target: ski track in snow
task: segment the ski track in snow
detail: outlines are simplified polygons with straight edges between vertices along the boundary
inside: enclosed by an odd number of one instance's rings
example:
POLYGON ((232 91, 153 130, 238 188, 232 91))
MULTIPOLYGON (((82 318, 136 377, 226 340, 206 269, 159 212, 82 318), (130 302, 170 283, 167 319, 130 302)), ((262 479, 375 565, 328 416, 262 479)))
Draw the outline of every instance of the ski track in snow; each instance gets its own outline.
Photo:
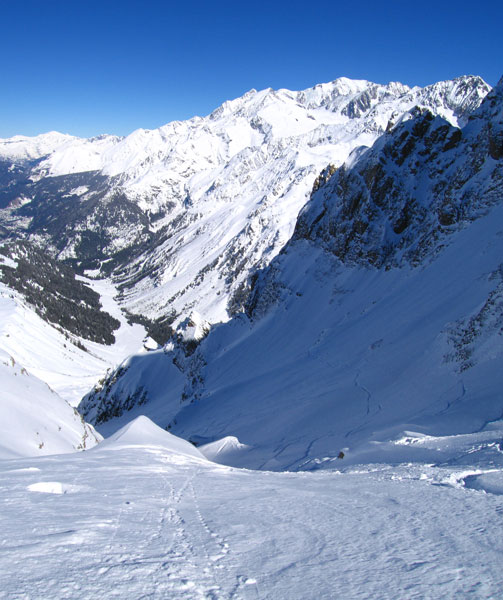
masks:
MULTIPOLYGON (((10 550, 25 550, 31 547, 50 551, 49 561, 58 563, 57 578, 47 580, 42 576, 29 576, 19 583, 14 595, 0 591, 0 598, 59 598, 92 597, 100 587, 99 580, 107 581, 103 597, 136 598, 257 598, 254 581, 235 566, 235 581, 231 587, 227 579, 229 544, 221 534, 211 528, 199 504, 199 493, 196 482, 199 472, 197 468, 180 468, 182 477, 172 479, 164 473, 172 468, 172 457, 156 450, 149 450, 147 458, 162 464, 154 470, 146 466, 144 476, 148 476, 148 500, 144 503, 143 498, 127 500, 129 493, 111 489, 112 500, 109 506, 104 506, 106 512, 114 505, 117 509, 116 516, 97 521, 92 510, 87 535, 79 535, 76 528, 36 536, 41 541, 6 548, 10 550), (103 545, 97 543, 93 550, 101 549, 97 553, 86 551, 86 537, 95 537, 92 528, 97 536, 103 530, 103 545), (70 544, 84 543, 71 548, 77 553, 71 562, 65 560, 70 544), (127 591, 139 581, 148 582, 145 590, 127 591), (39 588, 54 584, 54 590, 44 592, 39 588)), ((34 568, 27 568, 28 573, 37 572, 39 565, 38 552, 27 558, 34 568)), ((134 481, 137 469, 133 462, 132 467, 134 481)), ((6 550, 4 538, 0 550, 6 550)), ((48 493, 40 495, 50 497, 55 495, 48 493)), ((101 467, 105 473, 111 469, 101 467)))
POLYGON ((503 584, 501 569, 503 503, 501 469, 418 465, 355 465, 346 472, 263 472, 235 469, 170 452, 160 447, 143 446, 0 462, 0 599, 15 600, 113 598, 138 599, 200 599, 217 600, 369 598, 497 598, 503 584))

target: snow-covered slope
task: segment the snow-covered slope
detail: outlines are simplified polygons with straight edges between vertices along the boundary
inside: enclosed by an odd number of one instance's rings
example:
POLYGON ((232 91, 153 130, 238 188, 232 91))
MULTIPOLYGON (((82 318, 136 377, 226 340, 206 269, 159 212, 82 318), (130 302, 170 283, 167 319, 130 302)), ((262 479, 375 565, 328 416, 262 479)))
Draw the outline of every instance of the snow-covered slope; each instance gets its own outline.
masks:
MULTIPOLYGON (((89 395, 81 406, 89 419, 104 422, 126 397, 132 398, 140 387, 146 402, 140 410, 181 436, 205 445, 233 435, 231 464, 270 469, 306 469, 337 465, 342 452, 344 463, 371 462, 394 456, 415 460, 442 456, 441 447, 419 443, 425 434, 435 437, 485 430, 503 415, 501 361, 503 357, 502 329, 503 181, 503 88, 500 84, 460 130, 422 110, 415 110, 399 122, 366 153, 351 156, 343 169, 323 175, 309 203, 300 215, 293 240, 256 280, 246 306, 250 318, 241 314, 228 323, 216 326, 192 354, 178 349, 134 357, 98 391, 89 395)), ((114 431, 124 418, 102 424, 103 431, 114 431)))
POLYGON ((241 98, 227 102, 207 117, 172 123, 153 131, 139 130, 124 139, 69 140, 57 145, 50 134, 47 144, 26 140, 26 156, 39 158, 36 165, 23 166, 19 161, 21 140, 0 142, 0 156, 19 162, 6 166, 4 178, 7 182, 2 223, 9 231, 21 231, 50 248, 55 255, 74 262, 79 268, 101 269, 101 274, 112 274, 121 287, 121 304, 134 313, 154 318, 173 314, 181 321, 195 309, 209 322, 223 321, 240 306, 245 279, 253 269, 267 265, 290 238, 298 212, 307 200, 317 173, 330 162, 339 167, 353 149, 369 145, 408 110, 419 104, 455 124, 464 123, 490 88, 478 77, 464 77, 422 88, 411 88, 395 83, 383 85, 343 78, 299 92, 266 90, 249 92, 241 98), (45 158, 34 146, 48 149, 45 158))
POLYGON ((75 273, 67 266, 52 260, 31 244, 10 241, 0 244, 0 353, 2 360, 0 411, 0 457, 68 452, 92 447, 100 437, 85 423, 75 408, 85 392, 128 354, 141 348, 145 331, 141 325, 129 326, 112 298, 116 291, 109 283, 88 281, 75 277, 75 273))
POLYGON ((77 405, 83 394, 109 369, 116 366, 129 354, 141 350, 146 333, 144 327, 138 324, 129 324, 114 299, 117 291, 112 284, 104 280, 98 281, 79 276, 68 265, 53 259, 34 245, 23 241, 8 240, 0 243, 0 346, 27 370, 41 379, 73 405, 77 405))
POLYGON ((128 355, 141 349, 146 330, 140 325, 128 325, 112 298, 115 289, 107 283, 89 282, 99 290, 106 309, 120 321, 121 327, 115 333, 116 342, 109 346, 88 341, 73 335, 69 335, 42 319, 24 299, 16 292, 0 282, 0 348, 31 374, 45 382, 63 398, 75 407, 81 398, 108 370, 112 369, 128 355))
MULTIPOLYGON (((470 79, 438 85, 428 96, 449 118, 460 117, 462 131, 423 109, 393 116, 386 135, 368 151, 356 148, 342 169, 327 168, 317 179, 310 200, 296 223, 294 235, 267 268, 255 274, 233 299, 234 309, 247 311, 209 329, 207 318, 222 314, 215 297, 232 292, 232 282, 244 281, 252 261, 230 271, 228 283, 218 283, 193 312, 191 294, 205 290, 205 275, 221 268, 218 261, 180 295, 179 329, 165 347, 135 354, 105 379, 81 406, 110 438, 87 453, 0 461, 0 597, 42 599, 112 597, 303 600, 310 598, 497 598, 502 588, 503 434, 502 358, 503 306, 503 82, 475 113, 470 79), (237 469, 217 463, 265 469, 261 471, 237 469)), ((0 458, 46 451, 68 451, 77 445, 68 411, 73 411, 1 350, 2 422, 0 458), (19 414, 23 437, 14 424, 19 414)), ((160 273, 185 252, 193 259, 197 242, 177 237, 185 224, 160 225, 158 238, 152 221, 141 221, 134 239, 135 211, 127 216, 128 233, 114 244, 127 252, 117 261, 104 254, 96 259, 124 279, 123 301, 154 315, 159 297, 151 296, 153 281, 166 292, 160 273), (140 271, 118 271, 126 256, 143 255, 153 257, 140 271), (157 271, 162 248, 174 251, 157 271), (179 245, 167 245, 166 230, 179 245)), ((56 189, 83 218, 71 231, 81 236, 81 224, 103 214, 120 229, 120 217, 137 201, 107 197, 110 180, 95 173, 89 180, 76 173, 38 180, 21 208, 46 201, 56 189), (99 213, 82 209, 88 201, 96 207, 104 200, 99 213)), ((296 96, 298 105, 336 114, 343 94, 347 101, 338 117, 358 120, 382 104, 364 82, 339 81, 296 96)), ((39 340, 22 336, 43 329, 14 291, 5 289, 1 309, 19 329, 5 332, 1 342, 25 349, 32 339, 38 361, 55 334, 45 330, 39 340)), ((103 308, 121 321, 112 352, 117 359, 136 335, 119 314, 108 283, 92 282, 101 293, 103 308)), ((30 218, 47 228, 24 232, 45 239, 67 230, 51 225, 51 203, 43 217, 9 208, 5 228, 30 218)), ((150 168, 139 141, 153 133, 139 132, 137 154, 122 182, 132 188, 150 168)), ((232 242, 232 227, 212 229, 219 218, 207 193, 213 247, 232 242)), ((213 118, 236 117, 245 100, 227 103, 213 118)), ((290 109, 282 122, 277 113, 271 126, 281 136, 292 126, 290 109)), ((188 198, 185 212, 204 220, 204 203, 197 210, 188 198)), ((255 234, 243 234, 249 245, 270 222, 259 220, 255 234)), ((423 94, 394 84, 388 94, 423 94)), ((265 173, 244 160, 241 172, 265 173)), ((79 241, 92 248, 91 226, 79 241)), ((239 161, 254 154, 238 145, 239 161)), ((243 185, 244 216, 250 196, 243 185)))
POLYGON ((33 137, 24 136, 20 135, 9 138, 0 139, 0 156, 13 160, 36 160, 49 155, 65 145, 79 139, 70 135, 57 132, 51 132, 33 137))
POLYGON ((91 448, 102 438, 82 418, 78 412, 62 399, 44 383, 29 373, 4 351, 0 349, 0 376, 1 384, 0 419, 0 459, 72 452, 91 448))
POLYGON ((239 470, 214 464, 158 445, 135 431, 137 445, 125 447, 120 439, 101 450, 101 445, 88 452, 48 458, 0 461, 0 528, 1 532, 0 597, 41 599, 137 598, 303 600, 336 598, 398 600, 406 598, 499 598, 503 583, 501 557, 503 552, 501 454, 499 463, 491 466, 384 464, 348 469, 344 472, 278 473, 239 470))
MULTIPOLYGON (((145 361, 141 354, 133 359, 139 370, 128 367, 128 394, 116 393, 115 384, 125 372, 116 372, 102 384, 104 399, 96 419, 103 421, 112 416, 126 419, 132 407, 149 403, 153 416, 167 426, 179 411, 179 400, 188 401, 202 384, 201 368, 208 359, 193 353, 199 339, 207 334, 207 323, 224 320, 243 306, 250 272, 271 262, 291 235, 297 214, 309 195, 316 173, 329 162, 339 166, 354 148, 356 156, 412 107, 420 104, 456 123, 465 123, 489 88, 480 78, 466 77, 420 89, 394 83, 386 86, 342 79, 301 92, 263 90, 226 103, 207 117, 171 124, 154 131, 140 130, 123 139, 107 136, 86 140, 53 133, 32 139, 18 137, 0 143, 1 214, 0 233, 8 238, 26 238, 52 255, 93 276, 111 274, 120 290, 119 303, 143 317, 163 317, 160 325, 137 319, 150 329, 169 333, 173 321, 178 327, 176 357, 169 368, 170 394, 175 400, 166 410, 164 386, 143 385, 143 363, 151 374, 162 376, 166 369, 163 353, 145 361)), ((32 299, 40 316, 36 316, 20 296, 5 288, 2 301, 2 347, 31 373, 41 378, 72 404, 108 369, 139 348, 144 329, 127 325, 111 298, 106 308, 122 325, 116 334, 98 326, 99 311, 81 318, 88 339, 69 339, 39 318, 59 323, 52 301, 41 306, 37 297, 43 289, 60 298, 61 292, 20 273, 21 292, 32 299), (97 341, 112 341, 115 334, 116 342, 107 349, 97 341)), ((65 302, 67 326, 80 319, 77 308, 86 305, 86 299, 65 302)), ((13 267, 3 264, 4 277, 13 277, 13 267)), ((109 284, 95 282, 95 286, 115 291, 109 284)), ((44 269, 44 255, 36 268, 44 269)))
POLYGON ((50 132, 33 137, 19 135, 8 139, 0 139, 0 157, 18 161, 36 161, 43 160, 39 175, 67 174, 77 172, 100 170, 103 164, 102 155, 120 141, 119 137, 108 135, 102 135, 94 138, 86 139, 56 132, 50 132), (49 167, 48 160, 48 156, 52 157, 49 167))

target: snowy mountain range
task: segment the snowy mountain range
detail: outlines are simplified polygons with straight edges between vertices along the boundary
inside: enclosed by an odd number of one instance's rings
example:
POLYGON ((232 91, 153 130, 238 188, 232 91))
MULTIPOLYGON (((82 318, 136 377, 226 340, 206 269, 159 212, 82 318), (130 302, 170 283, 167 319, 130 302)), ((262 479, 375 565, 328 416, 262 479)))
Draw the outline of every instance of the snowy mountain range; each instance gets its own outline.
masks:
MULTIPOLYGON (((2 275, 7 300, 47 321, 43 326, 55 340, 55 359, 36 352, 32 327, 21 327, 14 346, 5 334, 2 348, 74 404, 115 361, 104 358, 107 343, 116 362, 140 348, 145 328, 160 343, 176 355, 174 360, 182 389, 172 384, 168 394, 184 401, 201 395, 200 352, 193 354, 199 340, 207 334, 212 323, 225 321, 244 310, 256 317, 287 284, 274 280, 278 253, 288 250, 287 240, 310 239, 348 265, 399 267, 404 255, 416 266, 424 258, 421 246, 474 216, 453 194, 453 189, 473 174, 445 171, 435 156, 441 143, 443 152, 467 151, 458 126, 473 127, 470 122, 490 87, 477 77, 467 77, 422 88, 341 79, 300 92, 263 90, 226 103, 206 118, 170 124, 155 131, 138 131, 123 139, 108 135, 86 140, 56 133, 30 138, 17 137, 0 142, 3 181, 1 221, 4 233, 2 275), (107 277, 117 288, 119 306, 107 301, 113 316, 101 309, 88 285, 101 286, 81 276, 107 277), (334 184, 350 190, 342 206, 331 201, 334 184), (311 217, 314 198, 321 195, 330 203, 311 217), (114 343, 117 329, 131 341, 125 345, 114 343), (297 215, 313 189, 316 193, 297 221, 297 215), (59 362, 68 355, 63 371, 50 364, 59 362), (432 211, 430 193, 436 197, 432 211), (60 268, 54 259, 66 262, 60 268), (365 164, 374 155, 371 167, 365 164)), ((139 399, 144 404, 148 395, 141 376, 125 395, 111 390, 121 378, 115 372, 101 384, 115 400, 106 402, 94 417, 99 422, 131 410, 139 399)), ((488 202, 487 178, 483 172, 478 183, 482 209, 488 202)), ((7 332, 18 309, 5 311, 4 326, 7 332)), ((174 415, 164 406, 160 420, 167 427, 174 415)))
MULTIPOLYGON (((343 78, 302 92, 254 90, 224 105, 205 118, 169 124, 155 131, 138 130, 124 139, 109 135, 87 140, 53 132, 36 138, 17 137, 0 141, 1 172, 0 225, 4 238, 1 270, 6 302, 2 348, 74 405, 105 372, 140 347, 146 330, 163 345, 178 328, 173 338, 184 349, 178 363, 185 364, 193 328, 199 329, 196 339, 206 334, 210 323, 221 322, 244 309, 253 275, 277 256, 293 232, 298 214, 314 186, 320 187, 319 171, 330 162, 330 173, 350 156, 358 156, 413 109, 434 111, 453 126, 465 124, 490 88, 478 77, 465 77, 423 88, 409 88, 395 82, 386 86, 343 78), (89 286, 105 287, 81 276, 106 277, 119 291, 116 301, 106 300, 113 316, 102 310, 89 286), (38 338, 50 335, 55 352, 38 352, 38 338), (20 312, 31 317, 17 328, 15 318, 20 312), (115 332, 122 322, 120 337, 130 342, 115 344, 115 332), (17 333, 15 345, 8 338, 13 327, 17 333), (54 259, 66 262, 60 268, 54 259)), ((138 388, 118 399, 101 415, 120 414, 146 396, 141 383, 138 388)), ((183 398, 191 396, 184 383, 183 398)))
POLYGON ((0 140, 0 503, 0 598, 204 598, 208 599, 409 598, 497 598, 503 584, 501 572, 503 491, 503 80, 492 90, 478 77, 464 77, 422 88, 341 79, 300 92, 253 90, 208 115, 120 138, 108 136, 85 140, 58 133, 0 140))
POLYGON ((0 141, 0 176, 2 183, 0 228, 38 243, 54 257, 70 262, 81 273, 87 270, 94 276, 111 276, 120 291, 120 305, 131 313, 152 319, 184 320, 194 309, 211 323, 226 321, 234 311, 235 297, 251 271, 267 265, 291 237, 298 213, 310 194, 315 178, 329 163, 340 166, 355 148, 371 146, 384 131, 414 106, 423 106, 455 125, 463 124, 490 88, 478 77, 464 77, 422 88, 410 88, 398 83, 383 85, 343 78, 299 92, 266 90, 249 92, 242 97, 226 103, 206 117, 171 123, 154 131, 138 130, 127 137, 103 136, 89 140, 53 133, 31 138, 18 137, 0 141))

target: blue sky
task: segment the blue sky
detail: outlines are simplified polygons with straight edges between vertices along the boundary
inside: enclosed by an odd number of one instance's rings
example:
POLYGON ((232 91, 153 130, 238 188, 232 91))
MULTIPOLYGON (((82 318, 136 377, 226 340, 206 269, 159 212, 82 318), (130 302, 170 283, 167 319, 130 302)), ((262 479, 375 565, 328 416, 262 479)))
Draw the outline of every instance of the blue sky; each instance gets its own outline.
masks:
POLYGON ((342 76, 385 83, 392 80, 412 85, 423 85, 465 74, 479 74, 493 86, 503 73, 501 30, 503 7, 498 2, 432 2, 302 1, 295 0, 245 3, 225 1, 211 2, 135 0, 0 0, 2 19, 0 25, 0 138, 17 134, 32 135, 52 130, 88 137, 102 133, 127 134, 139 127, 155 128, 169 121, 207 114, 227 99, 238 97, 249 89, 278 88, 301 89, 342 76))

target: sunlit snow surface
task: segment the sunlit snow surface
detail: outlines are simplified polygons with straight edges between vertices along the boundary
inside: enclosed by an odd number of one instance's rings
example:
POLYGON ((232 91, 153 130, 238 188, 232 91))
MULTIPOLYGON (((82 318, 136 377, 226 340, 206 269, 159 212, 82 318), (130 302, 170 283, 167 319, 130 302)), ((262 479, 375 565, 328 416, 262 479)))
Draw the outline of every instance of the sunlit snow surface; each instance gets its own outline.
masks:
POLYGON ((503 585, 501 558, 503 551, 501 466, 493 469, 444 466, 378 464, 347 468, 347 472, 279 473, 240 470, 221 466, 197 457, 197 450, 159 429, 142 418, 114 441, 85 453, 0 462, 0 598, 12 599, 107 598, 211 599, 456 598, 498 598, 503 585), (490 477, 500 482, 497 493, 491 493, 490 477))
MULTIPOLYGON (((496 342, 497 309, 491 310, 478 335, 471 369, 460 371, 451 346, 462 335, 466 319, 476 314, 500 284, 502 236, 500 207, 465 231, 426 269, 372 272, 356 267, 341 271, 333 260, 317 251, 309 253, 303 241, 277 259, 284 276, 283 301, 254 327, 243 316, 217 328, 199 347, 213 362, 189 390, 198 401, 181 406, 185 382, 179 368, 163 350, 135 355, 117 384, 125 392, 146 384, 150 400, 107 426, 116 429, 143 409, 165 426, 173 420, 173 430, 202 443, 200 450, 139 418, 93 450, 76 454, 0 461, 0 599, 107 598, 268 598, 275 599, 364 598, 499 598, 502 590, 503 434, 501 403, 501 345, 496 342), (264 470, 252 471, 212 463, 201 455, 229 465, 256 466, 264 470)), ((224 194, 216 184, 211 193, 219 225, 204 238, 204 220, 192 232, 211 255, 211 233, 224 245, 239 229, 226 202, 242 190, 253 162, 239 145, 241 129, 221 146, 243 156, 227 160, 235 175, 224 194)), ((30 376, 8 358, 4 365, 14 394, 28 385, 30 376)), ((61 342, 44 329, 38 340, 32 370, 61 342)), ((126 161, 120 141, 104 140, 139 188, 148 182, 126 161)), ((193 257, 192 249, 166 268, 158 293, 166 298, 172 270, 183 272, 183 257, 193 257)), ((144 137, 163 142, 161 133, 137 131, 126 143, 139 148, 134 158, 141 162, 144 137)), ((13 332, 4 328, 2 346, 10 356, 27 348, 13 332)), ((20 307, 7 293, 0 309, 11 315, 20 332, 20 307)), ((280 232, 292 227, 295 210, 274 209, 280 232)), ((285 207, 304 198, 293 194, 293 178, 278 188, 285 207)), ((75 380, 60 385, 60 394, 73 392, 78 376, 87 377, 78 357, 75 380)), ((193 190, 206 190, 205 171, 196 169, 193 190)), ((256 180, 275 190, 273 172, 256 180)), ((267 244, 260 218, 250 224, 267 244)), ((269 161, 256 150, 258 174, 269 161)), ((286 123, 279 119, 271 132, 284 135, 286 123)), ((297 167, 314 165, 299 150, 297 167)), ((142 303, 149 294, 140 288, 131 299, 142 303)), ((215 122, 233 107, 231 102, 213 115, 215 122)), ((30 319, 33 341, 42 329, 30 319)), ((180 144, 181 159, 194 149, 180 144)), ((75 357, 65 353, 65 365, 75 357)))

